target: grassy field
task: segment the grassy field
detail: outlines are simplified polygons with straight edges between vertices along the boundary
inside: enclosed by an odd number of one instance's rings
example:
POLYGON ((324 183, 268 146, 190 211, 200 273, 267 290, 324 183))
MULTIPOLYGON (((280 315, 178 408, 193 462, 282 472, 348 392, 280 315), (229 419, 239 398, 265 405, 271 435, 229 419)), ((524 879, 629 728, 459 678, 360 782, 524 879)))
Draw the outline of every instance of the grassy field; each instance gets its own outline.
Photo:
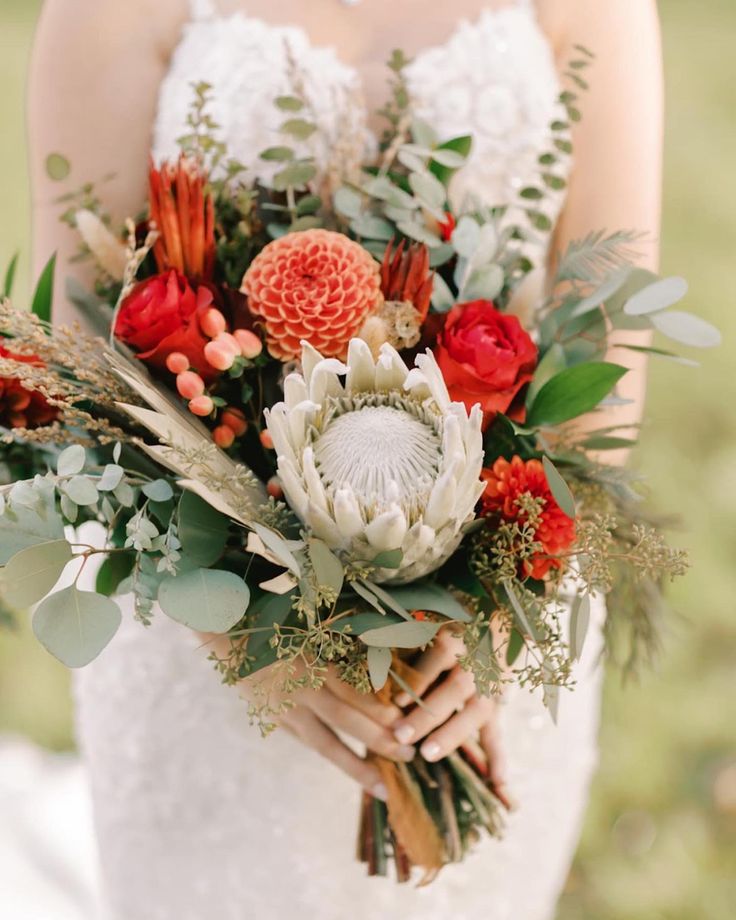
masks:
MULTIPOLYGON (((736 334, 736 275, 732 269, 736 239, 736 8, 733 0, 663 0, 662 4, 669 98, 663 270, 686 274, 691 282, 691 305, 722 328, 726 345, 699 369, 688 370, 656 362, 652 367, 648 425, 637 461, 650 478, 654 498, 661 507, 680 510, 689 530, 678 538, 692 550, 693 570, 672 592, 672 603, 678 612, 659 672, 645 677, 639 686, 622 687, 618 675, 611 674, 606 693, 601 765, 581 848, 560 908, 559 920, 732 920, 736 914, 736 570, 736 384, 734 338, 736 334)), ((0 15, 0 115, 3 131, 0 155, 0 266, 19 247, 26 256, 20 275, 20 291, 27 284, 28 216, 22 112, 25 64, 37 0, 3 0, 0 15)), ((0 732, 20 732, 54 749, 71 745, 68 681, 63 670, 23 635, 0 636, 0 732)))

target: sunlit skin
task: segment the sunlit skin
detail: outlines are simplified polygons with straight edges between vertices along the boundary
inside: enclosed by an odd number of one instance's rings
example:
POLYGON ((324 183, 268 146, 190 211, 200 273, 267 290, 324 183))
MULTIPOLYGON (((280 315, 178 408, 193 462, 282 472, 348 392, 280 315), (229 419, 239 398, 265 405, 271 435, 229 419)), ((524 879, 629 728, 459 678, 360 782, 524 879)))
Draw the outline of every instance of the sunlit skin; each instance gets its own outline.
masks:
MULTIPOLYGON (((30 128, 34 206, 34 258, 38 273, 53 250, 58 250, 63 272, 76 274, 84 283, 84 266, 64 264, 77 247, 75 237, 58 220, 59 185, 50 183, 42 166, 49 151, 64 151, 73 165, 70 187, 114 173, 101 191, 116 223, 139 210, 146 197, 148 158, 158 90, 189 9, 186 0, 130 0, 123 4, 108 0, 47 0, 39 26, 31 71, 30 128), (90 92, 90 74, 94 74, 94 92, 90 92)), ((575 127, 576 158, 567 203, 557 228, 552 257, 572 241, 598 229, 637 229, 646 235, 639 260, 646 268, 657 269, 660 210, 662 115, 661 57, 655 0, 538 0, 539 19, 562 69, 578 42, 592 48, 597 56, 581 124, 575 127)), ((471 678, 456 665, 463 644, 447 632, 418 662, 427 705, 406 713, 355 692, 331 674, 324 690, 302 692, 281 720, 285 728, 373 791, 381 783, 377 770, 342 743, 334 730, 345 731, 373 750, 395 759, 405 759, 416 744, 428 759, 436 759, 456 749, 467 738, 478 734, 491 760, 495 781, 502 782, 503 765, 496 728, 496 701, 477 696, 471 678)), ((248 0, 247 14, 278 24, 302 24, 316 45, 336 45, 343 61, 358 68, 372 109, 381 103, 386 84, 383 64, 400 36, 407 55, 443 40, 461 18, 473 18, 492 4, 481 0, 459 0, 451 5, 428 0, 366 0, 357 7, 340 6, 335 0, 248 0)), ((591 426, 635 424, 641 416, 645 386, 644 360, 615 350, 610 357, 631 368, 619 390, 632 404, 598 413, 591 426)), ((73 307, 58 296, 55 311, 57 322, 73 319, 73 307)), ((224 13, 240 8, 237 0, 219 0, 224 13)), ((247 697, 254 689, 246 680, 240 691, 247 697)))

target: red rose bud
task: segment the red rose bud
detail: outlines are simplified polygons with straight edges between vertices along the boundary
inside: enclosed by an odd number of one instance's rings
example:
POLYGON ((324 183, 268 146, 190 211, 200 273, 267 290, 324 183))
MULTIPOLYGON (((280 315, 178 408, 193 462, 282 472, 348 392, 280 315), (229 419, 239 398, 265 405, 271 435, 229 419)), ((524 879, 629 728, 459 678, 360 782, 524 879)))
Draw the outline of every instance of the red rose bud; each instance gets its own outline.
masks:
POLYGON ((166 357, 166 368, 173 374, 178 375, 187 371, 189 367, 189 362, 186 356, 180 352, 173 352, 166 357))
POLYGON ((233 332, 233 336, 238 343, 242 356, 247 359, 251 360, 260 355, 263 349, 263 344, 260 338, 252 331, 245 329, 238 329, 233 332))
POLYGON ((189 410, 195 415, 201 417, 207 417, 214 411, 214 404, 211 398, 205 395, 201 395, 192 399, 188 405, 189 410))
POLYGON ((202 378, 196 373, 192 371, 185 371, 177 376, 176 383, 177 389, 180 395, 185 399, 190 400, 200 396, 204 393, 205 388, 205 384, 202 378))
POLYGON ((114 331, 116 336, 136 351, 139 359, 155 368, 166 369, 168 356, 174 352, 182 354, 188 359, 188 365, 196 370, 207 380, 213 380, 215 375, 204 358, 204 348, 208 341, 201 329, 199 319, 212 304, 212 292, 203 285, 194 290, 187 279, 174 270, 145 280, 136 285, 124 300, 118 313, 114 331))
POLYGON ((231 447, 235 439, 235 433, 231 428, 224 424, 215 428, 213 432, 213 438, 218 447, 225 449, 231 447))
POLYGON ((231 348, 227 345, 217 340, 213 340, 208 342, 204 349, 204 354, 207 361, 212 367, 220 371, 226 371, 231 368, 235 360, 235 356, 231 348))
POLYGON ((242 437, 246 432, 248 425, 243 412, 237 408, 229 407, 223 411, 221 418, 222 424, 227 426, 234 431, 236 437, 242 437))
POLYGON ((531 380, 537 363, 537 347, 516 317, 501 313, 488 301, 479 300, 470 303, 457 305, 448 313, 445 325, 438 338, 435 354, 452 399, 465 404, 469 410, 476 404, 480 404, 484 414, 484 426, 488 425, 496 413, 507 411, 521 388, 531 380))
POLYGON ((227 331, 227 324, 224 316, 220 311, 215 308, 211 308, 205 311, 200 321, 201 328, 205 335, 213 339, 221 333, 227 331))

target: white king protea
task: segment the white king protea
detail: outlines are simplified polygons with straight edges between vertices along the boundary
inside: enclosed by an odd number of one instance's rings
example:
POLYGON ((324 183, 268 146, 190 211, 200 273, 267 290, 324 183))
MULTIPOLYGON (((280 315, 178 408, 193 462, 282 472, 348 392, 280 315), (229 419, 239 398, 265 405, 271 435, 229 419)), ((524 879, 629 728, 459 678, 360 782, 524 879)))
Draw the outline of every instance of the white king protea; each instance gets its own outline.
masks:
POLYGON ((438 568, 456 549, 462 538, 463 526, 474 518, 474 508, 485 486, 479 480, 483 456, 481 427, 482 413, 477 405, 469 415, 464 405, 451 402, 443 377, 431 353, 419 355, 411 371, 394 348, 384 344, 375 362, 365 341, 354 339, 350 341, 346 365, 335 359, 326 359, 306 343, 302 343, 302 374, 292 372, 284 382, 285 399, 267 412, 267 425, 277 452, 279 476, 289 505, 310 531, 348 559, 370 560, 392 552, 394 565, 402 553, 398 568, 382 567, 372 576, 376 582, 405 583, 419 578, 438 568))

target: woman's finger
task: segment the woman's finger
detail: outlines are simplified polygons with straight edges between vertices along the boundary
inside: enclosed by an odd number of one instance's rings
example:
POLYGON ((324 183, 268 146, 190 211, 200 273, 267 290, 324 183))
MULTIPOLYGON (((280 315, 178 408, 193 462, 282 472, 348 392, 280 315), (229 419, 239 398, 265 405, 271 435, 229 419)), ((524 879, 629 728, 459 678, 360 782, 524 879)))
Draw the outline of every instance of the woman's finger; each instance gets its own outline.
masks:
MULTIPOLYGON (((413 682, 413 687, 416 696, 421 698, 430 686, 439 678, 442 673, 450 670, 456 665, 458 657, 464 653, 464 645, 461 639, 453 635, 451 629, 443 629, 438 635, 430 648, 420 656, 416 662, 412 663, 412 668, 416 673, 416 678, 413 682)), ((401 691, 395 698, 396 704, 401 707, 406 707, 412 701, 413 697, 405 691, 401 691)))
POLYGON ((398 741, 388 728, 373 721, 366 715, 332 694, 326 686, 303 697, 302 701, 324 722, 332 727, 348 734, 365 745, 370 750, 389 759, 408 762, 414 758, 416 752, 414 747, 398 741))
POLYGON ((490 780, 495 787, 502 789, 506 783, 506 765, 501 742, 499 726, 497 716, 494 716, 482 725, 480 731, 480 740, 481 746, 486 755, 488 762, 490 780))
POLYGON ((387 790, 382 782, 380 773, 376 767, 358 756, 344 744, 330 728, 326 725, 311 711, 305 707, 300 706, 291 710, 281 718, 281 725, 297 737, 299 741, 330 761, 374 796, 384 801, 387 799, 387 790))
POLYGON ((452 717, 438 729, 430 734, 421 746, 420 752, 426 761, 437 761, 454 752, 471 737, 475 737, 483 725, 488 722, 493 713, 495 706, 495 702, 487 698, 476 696, 468 702, 463 710, 452 717))
POLYGON ((395 705, 382 703, 374 693, 360 693, 330 670, 326 680, 326 685, 333 694, 344 702, 363 713, 375 722, 387 727, 392 726, 402 715, 401 710, 395 705))
POLYGON ((394 735, 400 743, 405 744, 419 740, 441 725, 455 712, 461 709, 467 700, 471 698, 476 690, 473 675, 457 665, 434 691, 423 700, 423 705, 417 707, 394 726, 394 735))

